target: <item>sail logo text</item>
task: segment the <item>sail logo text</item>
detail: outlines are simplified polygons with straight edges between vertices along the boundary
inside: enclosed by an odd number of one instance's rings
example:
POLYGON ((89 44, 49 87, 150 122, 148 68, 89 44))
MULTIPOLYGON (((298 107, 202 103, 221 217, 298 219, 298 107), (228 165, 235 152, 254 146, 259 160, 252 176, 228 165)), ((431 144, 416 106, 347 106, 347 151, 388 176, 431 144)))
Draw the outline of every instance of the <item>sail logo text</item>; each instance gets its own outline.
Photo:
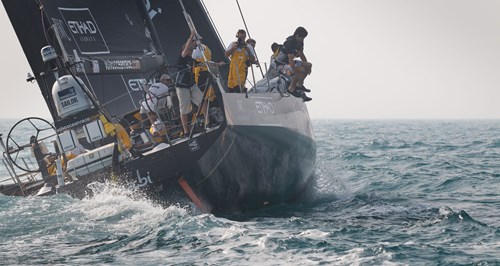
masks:
POLYGON ((76 98, 71 98, 73 99, 66 100, 61 102, 61 106, 64 108, 78 103, 78 99, 76 98))
POLYGON ((259 114, 274 114, 275 112, 274 106, 273 106, 272 102, 270 102, 256 101, 255 104, 256 109, 259 114))
MULTIPOLYGON (((63 47, 70 51, 75 49, 84 55, 101 54, 109 54, 110 50, 100 29, 99 24, 96 20, 90 9, 86 8, 74 8, 58 7, 61 18, 54 18, 63 21, 66 29, 71 36, 71 39, 62 35, 63 47)), ((58 30, 57 33, 61 34, 63 30, 58 30)))
POLYGON ((125 70, 136 70, 141 69, 141 65, 139 60, 132 59, 130 60, 108 60, 104 61, 106 70, 116 71, 125 70))
POLYGON ((68 26, 72 33, 75 34, 96 34, 97 32, 97 28, 93 22, 91 21, 67 21, 68 26))
POLYGON ((142 85, 147 83, 145 79, 130 79, 129 81, 128 79, 128 84, 129 88, 133 91, 141 91, 142 85))

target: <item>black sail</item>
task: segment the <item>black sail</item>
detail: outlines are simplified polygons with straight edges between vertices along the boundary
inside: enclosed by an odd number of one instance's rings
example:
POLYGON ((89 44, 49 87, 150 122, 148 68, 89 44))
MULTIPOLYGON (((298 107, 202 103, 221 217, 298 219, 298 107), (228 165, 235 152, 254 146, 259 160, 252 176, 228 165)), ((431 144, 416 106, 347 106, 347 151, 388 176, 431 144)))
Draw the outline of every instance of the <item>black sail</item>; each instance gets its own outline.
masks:
POLYGON ((139 0, 43 0, 39 1, 31 0, 2 0, 14 28, 54 119, 57 120, 57 115, 54 110, 51 98, 51 87, 54 81, 52 76, 42 78, 44 72, 51 70, 42 61, 40 54, 40 49, 49 44, 55 47, 60 59, 59 67, 65 64, 70 65, 78 61, 84 62, 71 68, 86 84, 93 91, 100 103, 110 114, 118 116, 138 108, 138 102, 144 97, 140 85, 156 71, 164 65, 164 59, 161 48, 156 36, 143 1, 139 0))
MULTIPOLYGON (((92 90, 101 105, 109 114, 119 116, 138 108, 138 103, 143 97, 141 85, 164 65, 174 65, 182 47, 190 33, 180 2, 176 0, 43 0, 2 0, 6 10, 54 120, 58 120, 51 97, 51 87, 55 80, 51 75, 42 77, 42 73, 51 70, 42 61, 39 50, 46 45, 51 45, 56 49, 61 61, 59 66, 72 64, 79 60, 83 63, 71 68, 92 90)), ((183 0, 184 4, 204 42, 212 50, 212 61, 227 61, 224 55, 224 47, 201 1, 197 0, 183 0)), ((221 67, 221 79, 227 79, 227 67, 221 67)))
MULTIPOLYGON (((158 36, 165 53, 168 64, 174 64, 180 52, 182 46, 191 32, 186 22, 179 0, 145 0, 145 4, 151 19, 155 27, 158 36)), ((198 0, 182 0, 187 12, 191 17, 198 33, 203 37, 202 41, 212 50, 212 61, 226 61, 224 54, 225 49, 214 27, 202 2, 198 0)))

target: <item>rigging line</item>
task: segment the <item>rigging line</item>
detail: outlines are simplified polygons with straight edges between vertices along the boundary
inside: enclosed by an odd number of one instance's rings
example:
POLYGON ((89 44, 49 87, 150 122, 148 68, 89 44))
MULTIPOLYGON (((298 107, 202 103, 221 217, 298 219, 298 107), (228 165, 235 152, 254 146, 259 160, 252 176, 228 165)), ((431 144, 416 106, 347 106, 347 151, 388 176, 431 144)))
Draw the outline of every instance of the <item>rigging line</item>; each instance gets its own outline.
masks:
POLYGON ((103 107, 109 105, 109 104, 118 100, 121 98, 126 96, 130 94, 127 92, 125 93, 124 93, 113 99, 112 99, 109 101, 103 104, 100 105, 103 106, 103 107))
MULTIPOLYGON (((92 63, 94 62, 94 58, 87 59, 78 57, 78 58, 74 55, 65 54, 68 60, 69 63, 71 58, 72 61, 76 63, 74 63, 67 68, 67 69, 70 73, 73 69, 76 74, 74 75, 78 76, 78 66, 80 66, 83 71, 83 75, 89 84, 89 87, 92 89, 88 92, 96 99, 98 99, 94 90, 92 83, 89 78, 85 69, 85 62, 89 62, 92 63), (79 61, 76 60, 79 59, 79 61)), ((76 52, 75 49, 74 52, 76 52)), ((102 75, 101 78, 102 80, 102 75)))
MULTIPOLYGON (((208 70, 208 71, 216 82, 217 86, 218 86, 220 91, 222 91, 223 87, 221 81, 220 82, 220 77, 214 74, 208 63, 209 63, 205 55, 203 46, 199 38, 195 38, 196 44, 202 53, 204 61, 203 63, 205 64, 208 70)), ((199 35, 193 22, 190 15, 187 12, 182 1, 184 0, 179 0, 180 5, 181 5, 186 22, 187 23, 190 30, 195 32, 195 36, 198 37, 199 35)))
MULTIPOLYGON (((198 107, 198 109, 196 112, 194 120, 192 123, 195 124, 200 114, 203 110, 204 99, 206 98, 209 90, 208 88, 205 88, 205 91, 203 92, 202 101, 198 107)), ((191 139, 193 135, 195 125, 194 127, 194 124, 191 128, 189 136, 189 139, 191 139)), ((208 118, 208 113, 203 115, 205 115, 205 122, 208 118)), ((202 130, 205 130, 205 126, 204 129, 202 130)))
MULTIPOLYGON (((153 84, 152 77, 161 71, 164 71, 175 80, 176 80, 176 78, 179 73, 187 70, 191 68, 189 67, 187 67, 178 71, 174 72, 168 72, 168 68, 175 68, 173 67, 167 66, 163 66, 162 68, 152 73, 148 79, 146 80, 146 84, 149 82, 151 82, 151 86, 153 84), (175 79, 174 77, 175 75, 175 79)), ((147 91, 145 90, 143 86, 141 86, 141 90, 143 94, 143 99, 145 102, 145 103, 150 110, 152 110, 152 109, 148 102, 147 95, 149 94, 149 90, 147 91)), ((123 97, 124 95, 124 94, 120 96, 118 97, 123 97)), ((159 98, 155 95, 152 95, 157 98, 159 98)), ((156 82, 156 78, 154 81, 156 82)))
POLYGON ((256 87, 256 83, 254 71, 253 65, 250 66, 251 70, 252 77, 253 79, 253 83, 254 83, 253 87, 256 87))
POLYGON ((210 71, 208 64, 208 61, 205 55, 205 50, 201 43, 201 42, 198 37, 199 35, 190 16, 187 12, 182 1, 183 0, 179 0, 181 6, 183 10, 184 16, 190 30, 195 32, 195 37, 197 47, 199 48, 203 57, 204 61, 203 63, 205 64, 208 69, 209 73, 210 71))
MULTIPOLYGON (((93 98, 93 94, 86 87, 84 82, 80 79, 83 82, 80 82, 76 75, 67 68, 66 68, 70 74, 82 90, 88 98, 94 107, 95 108, 97 108, 99 113, 105 117, 108 121, 112 121, 108 114, 100 107, 103 106, 99 103, 97 98, 93 98)), ((84 71, 85 77, 87 77, 88 82, 90 83, 90 81, 87 76, 85 72, 84 71)), ((93 89, 91 85, 92 91, 93 89)))
MULTIPOLYGON (((237 5, 242 19, 247 33, 249 38, 251 38, 251 36, 247 26, 246 21, 243 14, 238 0, 236 0, 237 5)), ((256 59, 258 63, 257 66, 259 67, 262 77, 263 78, 264 78, 264 74, 262 68, 260 66, 260 60, 258 58, 257 53, 255 47, 252 47, 254 51, 256 59)))
POLYGON ((219 40, 220 44, 222 44, 224 47, 223 42, 223 41, 219 32, 207 8, 203 0, 200 0, 201 3, 203 8, 204 9, 211 24, 219 40))
POLYGON ((246 81, 249 82, 252 87, 255 87, 256 84, 255 83, 251 83, 253 82, 247 77, 246 81))
POLYGON ((199 185, 202 183, 211 176, 214 171, 216 170, 226 157, 231 149, 234 143, 236 138, 236 134, 234 134, 232 141, 227 149, 223 155, 220 159, 208 174, 201 180, 196 184, 199 185))
POLYGON ((121 78, 125 86, 125 87, 127 90, 128 95, 129 95, 135 109, 137 109, 137 106, 135 102, 133 97, 132 96, 131 91, 130 93, 129 87, 124 78, 123 75, 120 75, 121 78))
MULTIPOLYGON (((39 0, 35 2, 39 5, 42 28, 43 33, 48 45, 52 46, 55 50, 55 42, 51 41, 51 40, 48 35, 49 30, 52 30, 54 35, 55 35, 57 39, 58 35, 58 31, 57 27, 58 27, 54 22, 47 30, 45 23, 44 17, 46 17, 47 16, 44 10, 44 6, 43 5, 39 0)), ((59 60, 55 60, 58 68, 62 68, 62 64, 59 60)), ((67 54, 64 51, 64 47, 61 42, 59 46, 64 54, 67 54)), ((57 55, 58 59, 60 59, 61 55, 57 55)))
MULTIPOLYGON (((190 29, 190 31, 195 33, 194 35, 194 39, 198 48, 203 56, 204 62, 203 62, 206 66, 209 73, 216 82, 217 85, 219 90, 222 91, 223 87, 220 80, 220 77, 215 75, 210 67, 208 63, 209 63, 205 55, 205 50, 200 40, 199 35, 193 22, 190 15, 187 12, 183 3, 183 0, 179 0, 179 2, 182 8, 185 19, 187 24, 190 29)), ((202 108, 203 107, 200 107, 195 116, 195 121, 197 120, 199 115, 202 108)), ((190 132, 189 139, 191 139, 194 127, 193 127, 190 132)), ((205 93, 203 97, 205 97, 207 92, 209 92, 207 88, 204 93, 205 93)), ((187 42, 186 45, 188 45, 187 42)), ((207 116, 208 118, 208 113, 207 116)))
POLYGON ((45 26, 44 19, 44 8, 43 3, 42 5, 40 1, 36 1, 36 2, 39 6, 40 11, 40 15, 42 27, 43 32, 46 40, 48 44, 51 44, 49 40, 45 26))
MULTIPOLYGON (((83 75, 89 84, 90 90, 87 87, 87 91, 89 95, 90 98, 90 96, 94 97, 95 100, 98 104, 98 99, 96 95, 95 90, 93 87, 93 85, 88 76, 85 68, 85 64, 83 60, 79 57, 76 50, 74 48, 73 53, 75 62, 77 62, 77 64, 75 64, 75 70, 76 74, 74 75, 78 75, 78 69, 77 65, 81 65, 80 66, 83 71, 83 75)), ((74 74, 68 69, 72 76, 74 74)), ((83 88, 81 89, 85 91, 85 87, 81 87, 83 88)), ((87 60, 91 62, 93 61, 91 60, 87 60)), ((67 54, 66 52, 66 56, 68 56, 67 54)))

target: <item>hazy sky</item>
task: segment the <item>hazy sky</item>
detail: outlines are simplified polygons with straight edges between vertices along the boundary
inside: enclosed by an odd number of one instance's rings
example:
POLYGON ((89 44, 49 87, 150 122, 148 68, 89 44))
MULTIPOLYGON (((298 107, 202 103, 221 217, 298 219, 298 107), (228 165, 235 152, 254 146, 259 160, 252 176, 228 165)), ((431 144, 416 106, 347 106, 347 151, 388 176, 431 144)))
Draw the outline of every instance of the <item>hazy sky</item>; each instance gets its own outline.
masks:
MULTIPOLYGON (((271 53, 270 46, 272 42, 282 43, 287 36, 292 34, 297 26, 303 26, 310 32, 305 41, 305 54, 313 66, 313 73, 304 84, 314 91, 309 95, 314 99, 307 104, 312 118, 379 119, 393 118, 398 119, 456 119, 491 118, 500 119, 500 0, 309 0, 270 1, 266 0, 240 0, 251 37, 257 40, 257 53, 261 62, 267 62, 271 53)), ((3 7, 0 10, 0 30, 3 34, 2 39, 3 63, 0 67, 0 77, 3 83, 0 101, 0 117, 50 116, 36 84, 25 83, 26 73, 31 71, 3 7)), ((205 0, 208 9, 226 45, 233 41, 237 30, 244 27, 235 0, 205 0)))

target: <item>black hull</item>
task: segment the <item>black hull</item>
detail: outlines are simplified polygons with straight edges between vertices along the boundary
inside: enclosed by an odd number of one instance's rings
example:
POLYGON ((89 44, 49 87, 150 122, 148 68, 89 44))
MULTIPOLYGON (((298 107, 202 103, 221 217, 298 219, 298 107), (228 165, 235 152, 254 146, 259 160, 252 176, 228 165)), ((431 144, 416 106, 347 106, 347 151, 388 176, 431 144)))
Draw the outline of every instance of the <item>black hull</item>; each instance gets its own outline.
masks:
POLYGON ((199 161, 194 169, 186 177, 193 190, 208 204, 213 213, 227 213, 242 212, 291 201, 302 193, 312 179, 316 158, 316 146, 306 107, 302 101, 295 98, 282 98, 277 94, 255 94, 246 99, 244 94, 225 94, 224 99, 228 124, 218 139, 199 161))
POLYGON ((196 135, 190 140, 184 140, 174 145, 148 153, 113 169, 109 168, 98 173, 86 176, 58 190, 79 198, 92 194, 87 185, 93 181, 118 180, 120 185, 136 190, 141 195, 146 195, 155 202, 167 205, 178 203, 179 197, 200 199, 203 210, 218 214, 238 213, 291 201, 300 195, 311 181, 315 167, 316 155, 316 146, 306 106, 301 100, 294 98, 283 98, 278 94, 255 94, 246 98, 244 94, 224 94, 224 106, 226 114, 226 121, 216 129, 203 134, 196 135), (186 189, 179 185, 180 178, 185 180, 194 193, 185 193, 186 189))
POLYGON ((92 196, 94 192, 87 186, 91 183, 96 182, 105 182, 125 188, 135 190, 138 196, 144 195, 156 202, 165 205, 175 204, 179 197, 179 189, 178 180, 186 173, 190 172, 195 167, 196 163, 213 145, 222 132, 224 127, 222 126, 217 129, 211 131, 197 136, 191 140, 185 139, 171 146, 154 151, 147 152, 137 158, 115 167, 108 167, 97 172, 77 178, 79 179, 58 189, 58 193, 64 193, 76 198, 82 198, 92 196))
POLYGON ((199 192, 200 195, 210 206, 213 213, 227 213, 242 212, 291 201, 296 197, 301 194, 308 184, 313 175, 315 160, 315 145, 313 140, 301 136, 282 128, 237 127, 233 128, 227 128, 221 137, 211 150, 199 161, 196 172, 189 176, 189 180, 194 190, 199 192), (274 138, 281 138, 280 142, 268 142, 274 138))

